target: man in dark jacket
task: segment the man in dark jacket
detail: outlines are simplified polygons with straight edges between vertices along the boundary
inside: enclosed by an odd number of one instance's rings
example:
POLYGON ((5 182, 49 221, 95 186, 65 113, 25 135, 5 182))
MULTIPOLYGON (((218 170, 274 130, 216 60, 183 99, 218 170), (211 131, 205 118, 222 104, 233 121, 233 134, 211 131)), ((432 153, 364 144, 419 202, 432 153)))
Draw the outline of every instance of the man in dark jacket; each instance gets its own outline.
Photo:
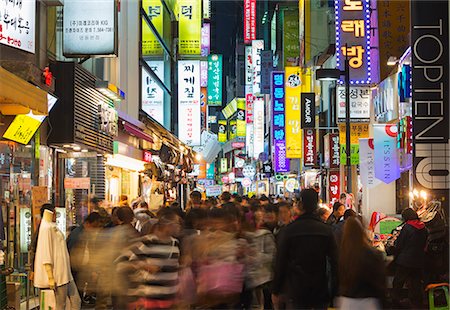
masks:
POLYGON ((399 235, 395 241, 392 251, 395 256, 396 269, 393 282, 393 302, 396 307, 400 306, 401 292, 405 283, 408 283, 408 294, 410 303, 413 308, 423 308, 423 292, 421 283, 423 275, 423 269, 425 261, 425 249, 428 233, 423 222, 420 221, 416 212, 412 208, 404 209, 401 215, 405 223, 399 235))
POLYGON ((336 289, 337 259, 337 246, 333 234, 331 226, 323 223, 316 213, 318 206, 318 195, 314 189, 306 189, 301 192, 302 215, 295 221, 285 228, 279 239, 273 285, 273 301, 276 306, 279 302, 279 296, 282 292, 284 283, 288 284, 287 295, 291 302, 293 309, 313 308, 320 309, 326 309, 330 302, 336 289), (332 292, 329 291, 329 283, 332 283, 332 292), (327 261, 330 267, 327 274, 327 261))

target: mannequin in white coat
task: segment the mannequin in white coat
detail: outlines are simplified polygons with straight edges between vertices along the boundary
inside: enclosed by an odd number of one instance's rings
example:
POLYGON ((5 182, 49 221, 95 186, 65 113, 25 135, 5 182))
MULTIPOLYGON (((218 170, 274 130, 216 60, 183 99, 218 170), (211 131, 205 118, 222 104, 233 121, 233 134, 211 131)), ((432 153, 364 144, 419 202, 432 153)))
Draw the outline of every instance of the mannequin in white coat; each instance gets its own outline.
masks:
POLYGON ((44 212, 42 221, 39 230, 35 261, 35 267, 34 286, 43 289, 51 289, 55 291, 56 305, 56 309, 61 310, 66 309, 66 299, 69 298, 71 310, 79 310, 81 307, 81 302, 79 294, 71 273, 70 263, 70 259, 63 233, 56 227, 56 212, 47 209, 44 212))

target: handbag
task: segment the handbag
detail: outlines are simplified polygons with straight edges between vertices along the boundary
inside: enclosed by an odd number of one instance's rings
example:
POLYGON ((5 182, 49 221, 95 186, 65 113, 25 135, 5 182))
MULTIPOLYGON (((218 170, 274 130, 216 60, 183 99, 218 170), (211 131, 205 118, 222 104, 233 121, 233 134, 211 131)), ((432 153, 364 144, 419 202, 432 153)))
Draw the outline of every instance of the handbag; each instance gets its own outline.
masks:
POLYGON ((202 294, 216 294, 220 295, 237 294, 242 292, 244 277, 243 270, 244 272, 244 265, 240 263, 219 262, 219 263, 208 264, 200 266, 198 272, 198 292, 202 294))
POLYGON ((50 289, 40 290, 40 309, 43 310, 56 310, 56 305, 55 292, 52 290, 50 289))

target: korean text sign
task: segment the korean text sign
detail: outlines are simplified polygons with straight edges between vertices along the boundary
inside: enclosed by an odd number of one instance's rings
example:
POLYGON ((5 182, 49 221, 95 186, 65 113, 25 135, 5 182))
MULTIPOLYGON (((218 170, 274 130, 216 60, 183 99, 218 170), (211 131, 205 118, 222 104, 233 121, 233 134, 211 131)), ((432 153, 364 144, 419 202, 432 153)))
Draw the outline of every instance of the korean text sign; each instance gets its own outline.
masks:
POLYGON ((316 141, 316 133, 315 129, 304 129, 304 145, 303 143, 304 149, 304 166, 315 166, 317 161, 316 158, 317 158, 316 141))
POLYGON ((201 108, 200 69, 200 61, 196 61, 178 61, 178 113, 179 117, 178 122, 178 135, 180 140, 191 146, 200 145, 201 139, 201 108))
POLYGON ((286 136, 286 150, 288 158, 301 158, 302 154, 302 137, 300 113, 301 112, 300 95, 302 89, 301 84, 300 71, 300 67, 285 67, 285 74, 286 110, 285 114, 286 136))
MULTIPOLYGON (((162 5, 161 0, 142 0, 142 6, 153 25, 160 35, 163 36, 163 30, 164 10, 162 5)), ((143 18, 142 19, 142 55, 146 56, 153 55, 162 55, 163 51, 162 47, 160 43, 143 18)))
POLYGON ((256 0, 244 0, 244 43, 246 44, 250 44, 252 40, 256 40, 256 0))
POLYGON ((281 72, 272 72, 272 119, 274 154, 273 162, 275 172, 289 172, 289 160, 286 156, 285 127, 285 100, 284 77, 284 72, 280 71, 281 72))
MULTIPOLYGON (((370 120, 371 95, 371 91, 369 87, 350 87, 350 117, 352 122, 369 122, 370 120)), ((337 89, 337 106, 338 122, 345 122, 345 112, 346 114, 345 105, 345 100, 346 94, 345 87, 339 86, 337 89)))
POLYGON ((252 43, 252 65, 253 77, 252 81, 253 89, 253 94, 256 95, 260 95, 261 91, 261 52, 264 48, 264 41, 262 40, 253 40, 252 43))
POLYGON ((112 0, 93 0, 89 1, 77 0, 64 0, 63 30, 63 45, 64 55, 108 55, 116 53, 117 46, 116 25, 116 1, 112 0))
MULTIPOLYGON (((156 82, 147 72, 143 67, 142 72, 142 86, 141 90, 142 94, 142 110, 145 112, 161 124, 164 124, 164 91, 156 82)), ((149 66, 158 77, 162 81, 164 81, 164 61, 146 61, 149 66)))
POLYGON ((222 55, 213 54, 208 56, 208 105, 217 106, 222 106, 222 64, 223 66, 222 59, 222 55))
POLYGON ((0 3, 0 44, 6 45, 26 51, 31 53, 35 53, 35 24, 36 0, 7 1, 3 0, 0 3))
POLYGON ((201 55, 201 23, 202 19, 201 4, 201 0, 178 0, 179 24, 179 54, 184 55, 201 55))
POLYGON ((336 31, 336 47, 337 65, 340 70, 344 70, 344 62, 347 56, 349 60, 350 74, 351 82, 357 82, 361 84, 366 84, 370 83, 371 79, 370 52, 370 0, 342 0, 340 1, 335 1, 336 31))

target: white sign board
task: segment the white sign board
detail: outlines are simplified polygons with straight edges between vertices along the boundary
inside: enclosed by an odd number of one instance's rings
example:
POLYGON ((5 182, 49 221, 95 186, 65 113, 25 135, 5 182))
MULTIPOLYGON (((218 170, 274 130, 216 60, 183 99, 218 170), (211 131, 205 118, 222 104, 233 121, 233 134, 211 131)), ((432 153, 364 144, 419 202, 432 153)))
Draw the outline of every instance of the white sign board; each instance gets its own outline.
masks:
MULTIPOLYGON (((142 69, 142 85, 141 89, 142 95, 142 110, 158 122, 164 126, 164 91, 148 73, 145 69, 142 69)), ((147 63, 160 80, 164 82, 164 61, 147 61, 147 63)))
MULTIPOLYGON (((350 89, 350 117, 352 121, 359 122, 369 122, 370 118, 371 91, 370 87, 353 87, 353 85, 350 89)), ((345 104, 346 104, 345 99, 346 92, 344 86, 337 86, 337 103, 338 121, 345 122, 345 115, 346 111, 345 104)))
POLYGON ((65 0, 63 12, 63 49, 64 55, 110 55, 116 53, 116 37, 115 33, 116 27, 116 15, 115 0, 65 0))
POLYGON ((253 40, 252 43, 252 68, 253 80, 252 78, 253 84, 253 94, 255 95, 259 95, 261 91, 261 52, 264 48, 264 41, 262 40, 253 40))
POLYGON ((206 189, 206 196, 209 197, 216 197, 221 195, 222 193, 222 186, 220 185, 215 185, 211 186, 207 186, 206 189))
POLYGON ((201 109, 200 102, 201 98, 200 81, 200 61, 186 61, 178 61, 178 125, 178 136, 180 140, 189 145, 192 146, 200 145, 201 139, 201 109))
POLYGON ((252 46, 246 46, 245 49, 245 85, 248 86, 252 86, 253 80, 253 70, 252 51, 252 46))
POLYGON ((253 106, 253 113, 254 117, 253 124, 253 157, 258 159, 260 153, 264 152, 264 129, 265 123, 264 102, 264 98, 255 98, 253 106))
POLYGON ((36 4, 36 0, 0 0, 0 43, 6 45, 32 53, 35 53, 35 28, 36 24, 35 20, 36 4))

